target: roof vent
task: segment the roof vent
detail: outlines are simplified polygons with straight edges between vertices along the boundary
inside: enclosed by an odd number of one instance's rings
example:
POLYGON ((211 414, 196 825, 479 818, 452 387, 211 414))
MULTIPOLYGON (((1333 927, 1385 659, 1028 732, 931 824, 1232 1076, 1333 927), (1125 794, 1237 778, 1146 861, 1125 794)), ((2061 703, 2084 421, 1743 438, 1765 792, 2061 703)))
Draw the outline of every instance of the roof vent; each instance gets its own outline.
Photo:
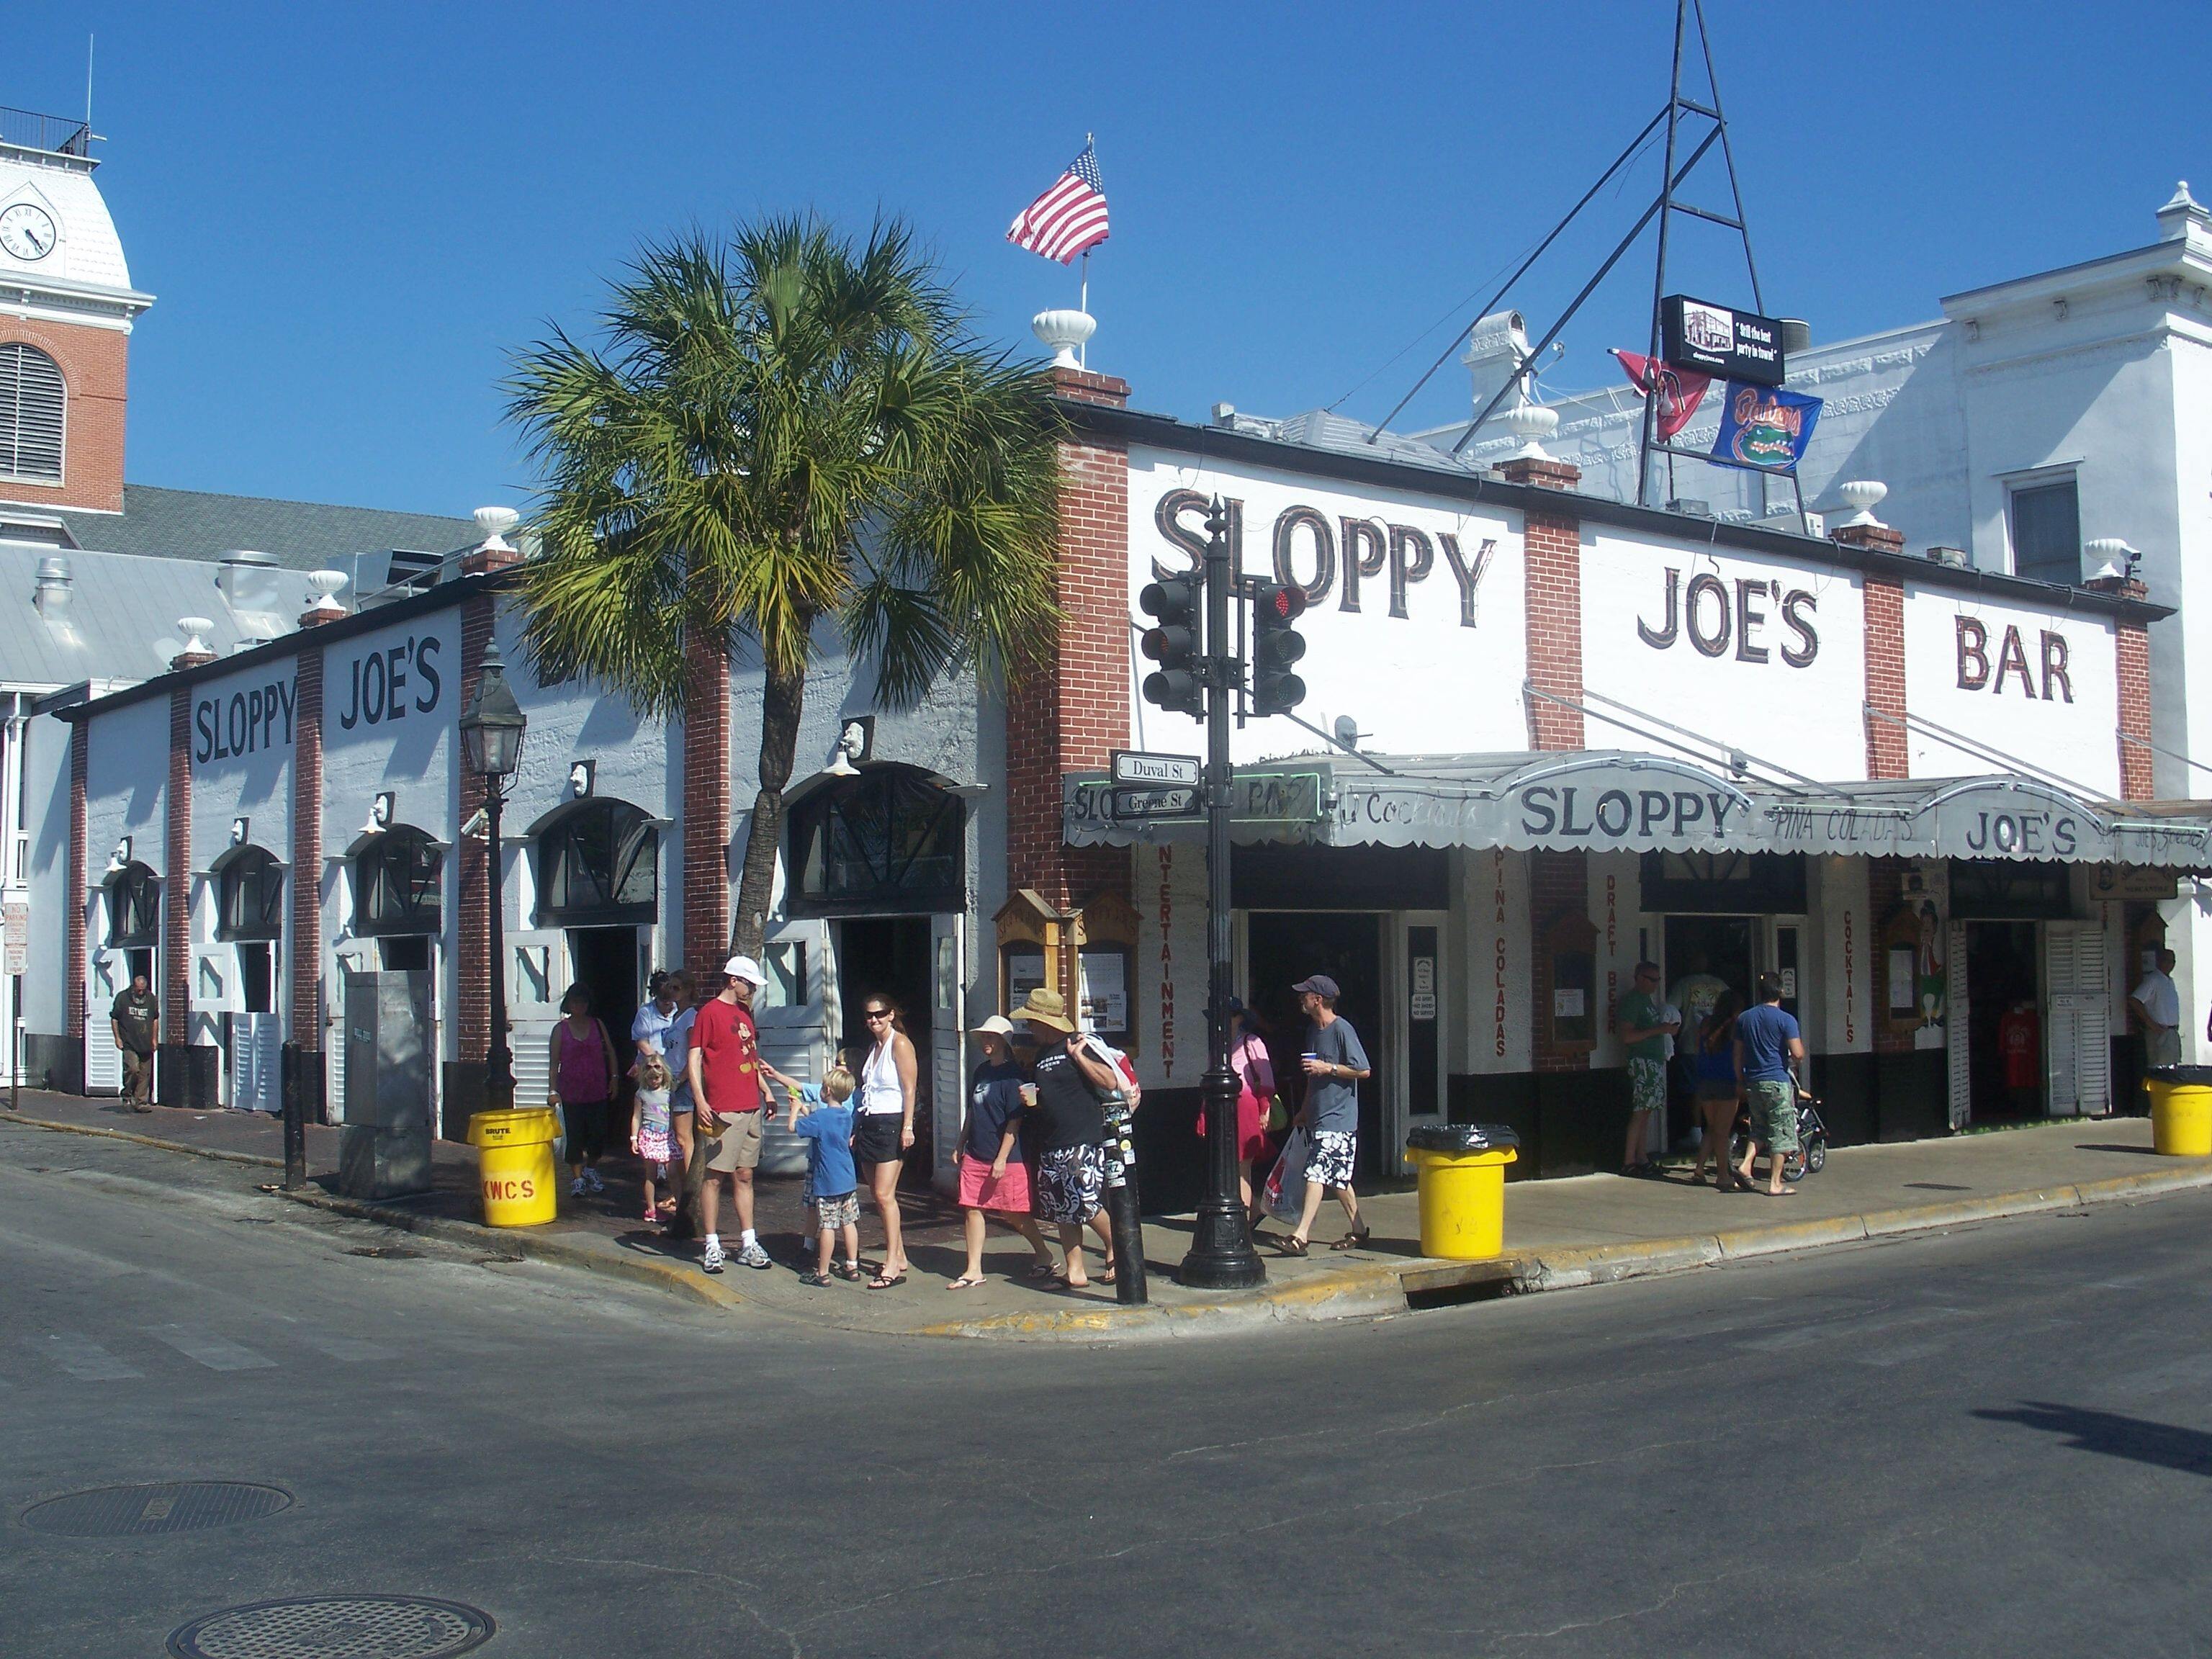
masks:
POLYGON ((51 623, 58 623, 64 620, 71 596, 73 582, 67 560, 57 554, 41 557, 37 570, 34 605, 43 619, 51 623))
POLYGON ((1802 319, 1784 318, 1778 319, 1780 345, 1785 362, 1791 356, 1810 349, 1812 343, 1808 323, 1802 319))
POLYGON ((272 555, 257 550, 241 550, 225 554, 220 562, 217 585, 226 601, 234 611, 265 611, 276 608, 277 599, 275 575, 279 565, 272 555))

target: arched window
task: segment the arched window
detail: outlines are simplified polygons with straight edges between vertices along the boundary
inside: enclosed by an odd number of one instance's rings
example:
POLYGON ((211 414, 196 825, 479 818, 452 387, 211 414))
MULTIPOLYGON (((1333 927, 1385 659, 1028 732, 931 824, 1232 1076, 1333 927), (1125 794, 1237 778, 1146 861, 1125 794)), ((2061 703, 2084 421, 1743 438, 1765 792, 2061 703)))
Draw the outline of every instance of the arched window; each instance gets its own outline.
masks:
POLYGON ((790 837, 793 913, 818 915, 862 910, 939 911, 964 907, 964 816, 961 800, 915 769, 881 765, 814 791, 793 807, 790 837))
POLYGON ((161 881, 144 863, 134 861, 106 880, 105 890, 107 925, 106 945, 112 949, 142 949, 157 947, 159 941, 161 881))
POLYGON ((64 432, 66 397, 64 380, 55 360, 38 348, 19 342, 0 343, 0 476, 57 483, 63 479, 64 432))
POLYGON ((592 799, 574 804, 539 832, 538 917, 542 923, 573 926, 650 924, 658 915, 659 830, 641 810, 624 801, 592 799))
POLYGON ((398 826, 370 839, 354 857, 355 933, 365 937, 439 933, 441 930, 441 895, 442 854, 424 831, 410 826, 398 826))
POLYGON ((281 938, 284 889, 284 871, 275 857, 265 849, 252 846, 238 848, 217 862, 215 872, 218 878, 217 939, 226 941, 272 941, 281 938))

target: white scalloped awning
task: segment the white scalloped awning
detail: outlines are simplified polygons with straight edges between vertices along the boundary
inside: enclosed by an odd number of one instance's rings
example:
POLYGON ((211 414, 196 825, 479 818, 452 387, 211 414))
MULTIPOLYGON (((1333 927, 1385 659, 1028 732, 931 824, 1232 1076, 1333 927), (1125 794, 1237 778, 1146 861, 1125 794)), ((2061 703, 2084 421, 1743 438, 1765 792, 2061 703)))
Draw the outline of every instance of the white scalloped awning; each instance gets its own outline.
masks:
MULTIPOLYGON (((1376 756, 1380 771, 1341 757, 1299 757, 1240 770, 1239 778, 1318 778, 1319 817, 1239 817, 1234 837, 1243 842, 1562 850, 1796 852, 1863 857, 2000 859, 2198 868, 2212 866, 2212 823, 2199 803, 2161 804, 2156 810, 2083 799, 2033 780, 2007 775, 1784 787, 1730 780, 1681 759, 1628 751, 1581 750, 1479 756, 1376 756)), ((1087 774, 1065 779, 1065 834, 1072 845, 1121 845, 1198 838, 1203 828, 1194 821, 1126 825, 1111 819, 1104 778, 1087 774)), ((1315 797, 1299 788, 1275 792, 1290 801, 1315 797)))

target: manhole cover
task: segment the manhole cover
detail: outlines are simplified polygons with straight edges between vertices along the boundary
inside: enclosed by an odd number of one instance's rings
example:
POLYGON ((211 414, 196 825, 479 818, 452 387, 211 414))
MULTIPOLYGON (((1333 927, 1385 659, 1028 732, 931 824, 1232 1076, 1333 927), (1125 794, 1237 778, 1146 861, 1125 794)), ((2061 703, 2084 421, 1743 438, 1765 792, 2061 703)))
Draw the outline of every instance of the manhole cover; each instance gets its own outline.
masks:
POLYGON ((419 1596, 361 1595, 270 1601, 225 1610, 189 1624, 170 1635, 167 1651, 177 1659, 441 1659, 472 1651, 490 1638, 496 1627, 489 1613, 459 1604, 419 1596))
POLYGON ((365 1246, 353 1248, 347 1253, 355 1256, 388 1260, 422 1260, 422 1252, 407 1248, 392 1246, 365 1246))
POLYGON ((268 1516, 289 1507, 294 1500, 289 1492, 271 1486, 225 1480, 113 1486, 71 1494, 37 1504, 23 1514, 24 1524, 35 1530, 61 1536, 94 1538, 149 1535, 214 1528, 268 1516))

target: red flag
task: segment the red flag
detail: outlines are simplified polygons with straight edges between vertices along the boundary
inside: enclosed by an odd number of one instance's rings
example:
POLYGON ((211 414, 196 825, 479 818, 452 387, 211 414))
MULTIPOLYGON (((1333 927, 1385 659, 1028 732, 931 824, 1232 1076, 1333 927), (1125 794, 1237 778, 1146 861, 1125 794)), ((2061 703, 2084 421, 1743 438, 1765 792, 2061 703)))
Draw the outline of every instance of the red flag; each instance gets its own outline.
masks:
POLYGON ((1632 383, 1647 397, 1652 392, 1655 373, 1658 396, 1656 422, 1657 435, 1662 440, 1671 440, 1692 420, 1714 377, 1681 369, 1616 349, 1610 353, 1620 361, 1632 383))

